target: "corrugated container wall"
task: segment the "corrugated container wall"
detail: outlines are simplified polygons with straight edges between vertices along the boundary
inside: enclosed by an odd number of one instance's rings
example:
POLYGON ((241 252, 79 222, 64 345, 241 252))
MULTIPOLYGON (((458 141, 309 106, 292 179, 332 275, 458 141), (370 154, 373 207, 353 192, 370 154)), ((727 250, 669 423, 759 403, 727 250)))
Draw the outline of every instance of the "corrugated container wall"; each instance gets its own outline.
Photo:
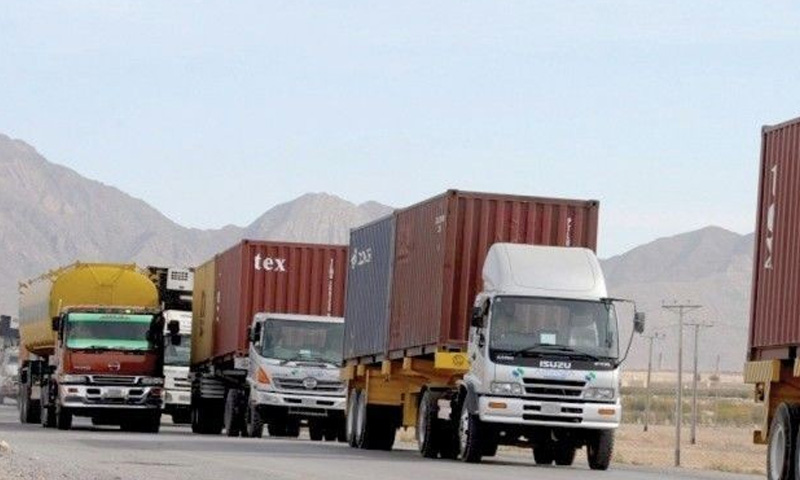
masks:
POLYGON ((598 201, 567 200, 453 191, 396 213, 396 238, 388 348, 390 354, 398 355, 409 349, 446 347, 459 348, 465 344, 468 333, 468 319, 475 296, 482 288, 481 272, 485 258, 491 245, 498 242, 556 246, 578 246, 596 250, 599 206, 598 201))
POLYGON ((800 227, 800 131, 800 118, 780 125, 764 128, 762 134, 761 164, 754 260, 750 336, 750 359, 754 360, 795 357, 796 353, 792 347, 800 346, 800 227))
MULTIPOLYGON (((211 357, 220 358, 246 354, 248 342, 247 332, 255 314, 261 312, 302 314, 341 317, 344 313, 344 296, 347 268, 347 246, 342 246, 253 241, 246 240, 219 255, 215 259, 214 315, 211 357)), ((198 356, 194 358, 199 363, 209 359, 198 356)), ((199 290, 195 287, 195 302, 202 300, 197 297, 199 290)))
POLYGON ((395 216, 389 216, 368 225, 352 230, 350 236, 349 259, 345 314, 345 329, 344 352, 346 358, 351 358, 383 354, 386 350, 389 319, 389 303, 395 234, 395 216))

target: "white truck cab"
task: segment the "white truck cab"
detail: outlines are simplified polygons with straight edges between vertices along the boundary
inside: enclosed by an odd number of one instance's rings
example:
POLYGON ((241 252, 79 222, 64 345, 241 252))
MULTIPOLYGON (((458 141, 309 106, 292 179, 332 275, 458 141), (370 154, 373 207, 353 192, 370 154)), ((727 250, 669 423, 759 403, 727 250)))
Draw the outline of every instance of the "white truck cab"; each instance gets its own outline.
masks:
MULTIPOLYGON (((615 300, 609 299, 600 265, 594 253, 589 249, 503 244, 495 244, 489 251, 483 270, 484 289, 475 299, 468 348, 470 368, 463 378, 457 395, 438 398, 438 417, 454 424, 460 458, 473 462, 495 453, 498 444, 532 446, 536 463, 571 465, 577 448, 586 446, 591 469, 607 469, 612 454, 614 433, 621 421, 620 386, 620 342, 615 300)), ((641 332, 644 326, 644 314, 636 313, 634 331, 641 332)))
POLYGON ((188 378, 190 358, 192 322, 192 311, 168 310, 164 312, 165 322, 165 334, 164 377, 165 375, 164 413, 172 417, 173 423, 180 424, 186 424, 191 422, 191 384, 188 378), (168 331, 172 323, 173 332, 168 331))
POLYGON ((248 436, 260 436, 265 422, 271 436, 288 437, 297 437, 302 423, 308 425, 311 440, 344 440, 344 418, 346 386, 340 377, 342 358, 344 327, 344 318, 305 315, 260 313, 255 316, 250 335, 247 405, 245 415, 245 420, 248 436))

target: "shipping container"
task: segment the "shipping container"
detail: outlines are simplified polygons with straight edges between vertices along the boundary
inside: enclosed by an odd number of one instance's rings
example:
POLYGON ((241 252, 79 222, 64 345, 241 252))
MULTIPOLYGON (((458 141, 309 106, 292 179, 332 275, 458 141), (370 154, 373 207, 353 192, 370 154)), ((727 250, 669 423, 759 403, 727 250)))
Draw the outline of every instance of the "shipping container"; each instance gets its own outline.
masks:
POLYGON ((345 315, 345 330, 344 353, 346 358, 351 358, 385 354, 387 346, 387 334, 390 312, 389 305, 395 237, 395 216, 392 215, 351 231, 350 237, 349 258, 345 315))
MULTIPOLYGON (((440 349, 462 349, 467 339, 469 315, 475 296, 482 288, 481 272, 486 255, 494 243, 502 242, 552 246, 572 246, 596 249, 599 207, 598 201, 571 200, 470 192, 453 190, 394 213, 394 243, 393 263, 381 273, 391 276, 389 300, 353 291, 362 283, 352 283, 348 290, 348 312, 360 312, 357 322, 346 316, 346 331, 352 332, 347 339, 353 341, 345 351, 345 359, 369 362, 380 356, 394 358, 430 353, 440 349), (379 314, 387 303, 390 313, 388 318, 379 314)), ((357 229, 351 237, 351 248, 358 248, 364 233, 357 229)), ((377 224, 364 229, 377 229, 377 224)))
POLYGON ((800 231, 797 227, 800 222, 800 118, 779 125, 764 127, 762 131, 762 146, 753 275, 749 352, 750 360, 788 359, 796 356, 796 347, 800 346, 800 231))
POLYGON ((193 342, 192 365, 212 360, 246 355, 248 346, 247 332, 255 314, 260 312, 300 314, 341 317, 344 313, 344 296, 347 268, 347 246, 321 245, 246 240, 219 255, 196 270, 193 304, 198 319, 193 342))

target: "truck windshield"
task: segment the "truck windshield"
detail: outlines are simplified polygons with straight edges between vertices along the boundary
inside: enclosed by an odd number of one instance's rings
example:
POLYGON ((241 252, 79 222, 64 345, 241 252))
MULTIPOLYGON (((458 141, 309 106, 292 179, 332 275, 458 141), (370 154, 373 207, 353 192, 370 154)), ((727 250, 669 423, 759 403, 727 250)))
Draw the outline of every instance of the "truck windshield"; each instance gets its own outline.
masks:
POLYGON ((315 361, 338 365, 342 364, 344 324, 340 323, 331 323, 287 320, 269 319, 264 324, 262 347, 261 353, 263 357, 287 361, 315 361))
POLYGON ((72 313, 67 316, 65 333, 67 349, 93 349, 143 351, 151 349, 152 345, 147 338, 153 319, 153 315, 105 313, 72 313))
POLYGON ((182 334, 180 336, 181 340, 179 345, 173 345, 169 336, 165 335, 164 339, 165 347, 165 355, 164 364, 168 366, 189 366, 190 359, 191 339, 191 335, 182 334))
POLYGON ((490 348, 495 351, 536 353, 581 354, 605 358, 617 358, 619 354, 618 347, 617 320, 613 304, 607 302, 506 296, 495 298, 492 307, 490 331, 490 348))

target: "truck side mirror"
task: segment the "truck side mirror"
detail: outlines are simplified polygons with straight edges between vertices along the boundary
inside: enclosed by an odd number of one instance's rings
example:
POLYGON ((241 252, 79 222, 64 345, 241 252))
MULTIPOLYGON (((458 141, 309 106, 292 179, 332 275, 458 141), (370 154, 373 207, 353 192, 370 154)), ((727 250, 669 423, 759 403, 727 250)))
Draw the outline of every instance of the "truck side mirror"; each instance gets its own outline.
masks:
POLYGON ((258 344, 261 339, 261 323, 256 323, 249 329, 249 336, 251 344, 258 344))
POLYGON ((471 326, 477 328, 484 328, 484 306, 473 307, 471 321, 471 326))
POLYGON ((636 333, 640 334, 644 333, 645 327, 645 318, 646 316, 644 312, 636 312, 634 315, 634 324, 633 328, 636 333))
POLYGON ((177 336, 180 332, 180 323, 176 320, 171 320, 170 322, 169 320, 167 327, 168 331, 171 336, 177 336))
POLYGON ((51 321, 51 325, 52 331, 57 332, 59 332, 61 324, 60 317, 52 317, 51 321))

